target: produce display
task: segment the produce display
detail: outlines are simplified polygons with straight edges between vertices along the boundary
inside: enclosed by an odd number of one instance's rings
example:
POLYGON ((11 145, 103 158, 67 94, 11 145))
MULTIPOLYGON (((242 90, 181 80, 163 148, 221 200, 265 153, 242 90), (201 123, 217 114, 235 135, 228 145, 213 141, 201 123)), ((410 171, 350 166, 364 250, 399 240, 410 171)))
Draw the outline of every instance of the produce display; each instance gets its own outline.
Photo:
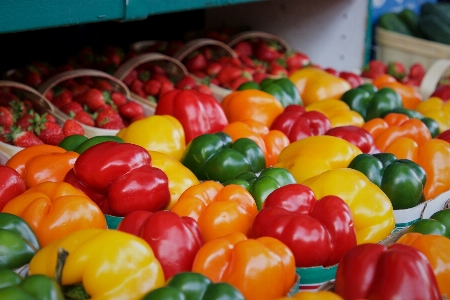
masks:
MULTIPOLYGON (((254 32, 209 34, 195 41, 219 41, 234 52, 222 56, 224 47, 204 46, 179 56, 189 42, 157 41, 144 48, 127 52, 117 47, 107 47, 96 55, 89 46, 60 67, 34 63, 35 67, 10 71, 9 78, 42 92, 41 109, 34 111, 33 102, 12 93, 10 88, 0 89, 0 129, 3 137, 10 137, 18 127, 27 132, 48 131, 53 111, 57 122, 65 122, 60 136, 33 144, 23 144, 13 153, 5 153, 6 161, 0 168, 0 299, 79 299, 274 300, 297 299, 445 299, 449 296, 450 190, 450 119, 441 81, 427 100, 418 89, 426 72, 418 63, 407 71, 399 62, 372 61, 358 73, 319 66, 299 51, 291 49, 281 41, 256 38, 254 32), (182 72, 174 72, 169 65, 139 60, 154 57, 174 63, 182 72), (227 89, 227 94, 217 98, 215 87, 227 89), (104 78, 74 74, 92 74, 104 74, 104 78)), ((395 26, 392 14, 381 21, 395 26)), ((412 22, 414 16, 405 11, 400 15, 412 22)))

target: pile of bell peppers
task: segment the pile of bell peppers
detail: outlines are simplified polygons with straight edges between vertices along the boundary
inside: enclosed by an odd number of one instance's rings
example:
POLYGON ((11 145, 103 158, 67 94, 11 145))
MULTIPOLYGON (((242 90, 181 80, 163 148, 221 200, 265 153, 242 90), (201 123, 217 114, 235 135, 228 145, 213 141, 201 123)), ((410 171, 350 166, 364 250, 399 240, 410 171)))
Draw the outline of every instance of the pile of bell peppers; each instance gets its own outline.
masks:
MULTIPOLYGON (((445 118, 446 102, 436 98, 419 100, 417 94, 386 77, 354 87, 344 80, 314 67, 306 67, 285 78, 264 80, 260 84, 246 83, 219 102, 211 96, 190 90, 174 90, 161 98, 154 115, 134 122, 114 136, 100 136, 89 139, 83 136, 71 136, 57 146, 44 145, 26 148, 9 159, 5 166, 0 166, 0 272, 12 280, 6 285, 0 285, 0 295, 35 294, 32 285, 38 284, 57 299, 75 294, 93 298, 172 299, 289 299, 299 282, 295 268, 338 266, 334 291, 325 293, 333 299, 382 298, 437 299, 448 292, 449 259, 446 250, 450 234, 450 209, 414 223, 396 244, 388 247, 379 243, 395 230, 394 210, 411 208, 450 189, 450 143, 443 133, 449 126, 445 118), (117 229, 107 228, 106 218, 109 214, 121 220, 117 229), (26 277, 9 275, 11 270, 23 270, 28 266, 26 277), (416 271, 403 272, 406 267, 416 271)), ((308 294, 298 293, 291 298, 302 299, 308 294)))

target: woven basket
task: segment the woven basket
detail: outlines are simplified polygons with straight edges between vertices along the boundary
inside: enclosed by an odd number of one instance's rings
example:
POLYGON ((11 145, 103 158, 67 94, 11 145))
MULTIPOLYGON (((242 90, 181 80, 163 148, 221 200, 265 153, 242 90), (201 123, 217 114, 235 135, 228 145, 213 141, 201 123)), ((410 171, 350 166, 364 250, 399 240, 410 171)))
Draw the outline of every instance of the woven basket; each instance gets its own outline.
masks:
MULTIPOLYGON (((105 79, 111 83, 114 90, 123 93, 128 100, 135 101, 137 102, 132 96, 127 86, 117 78, 105 72, 92 69, 73 69, 75 70, 64 71, 53 76, 43 83, 37 90, 43 95, 46 95, 51 90, 59 84, 67 80, 79 77, 87 77, 87 76, 105 79)), ((89 138, 101 135, 117 135, 118 130, 100 128, 81 124, 85 132, 85 135, 89 138)), ((55 112, 58 115, 65 120, 71 118, 63 112, 46 99, 46 100, 55 112)), ((152 108, 143 106, 145 115, 150 115, 154 111, 152 108)))

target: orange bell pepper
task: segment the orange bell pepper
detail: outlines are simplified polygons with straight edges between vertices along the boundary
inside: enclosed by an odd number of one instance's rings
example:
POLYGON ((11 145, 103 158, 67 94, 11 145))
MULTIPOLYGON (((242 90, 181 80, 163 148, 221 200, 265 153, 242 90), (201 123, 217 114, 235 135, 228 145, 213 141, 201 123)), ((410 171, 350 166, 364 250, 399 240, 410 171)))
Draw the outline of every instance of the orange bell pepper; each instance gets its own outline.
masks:
POLYGON ((433 139, 420 146, 419 147, 418 157, 416 163, 423 167, 427 175, 427 180, 424 189, 424 195, 426 200, 432 199, 442 193, 450 189, 450 143, 439 139, 433 139))
POLYGON ((450 244, 450 240, 446 237, 438 235, 426 235, 414 232, 409 232, 401 236, 396 242, 402 244, 414 247, 423 253, 428 259, 435 274, 441 295, 450 295, 450 244))
POLYGON ((245 234, 247 233, 253 220, 257 213, 257 208, 256 203, 253 197, 244 187, 236 185, 230 185, 224 186, 218 182, 214 181, 204 181, 196 185, 191 186, 183 192, 178 200, 169 210, 176 213, 180 216, 188 216, 197 221, 206 242, 207 241, 233 233, 238 232, 245 234))
POLYGON ((432 139, 431 133, 426 125, 421 120, 409 117, 403 114, 397 113, 390 113, 383 118, 375 118, 365 123, 362 128, 372 134, 376 147, 382 152, 384 152, 388 146, 401 137, 406 137, 414 140, 419 146, 432 139))
POLYGON ((269 127, 277 116, 283 112, 284 108, 280 101, 272 95, 263 91, 250 89, 249 90, 235 91, 229 94, 222 100, 221 105, 229 122, 229 123, 237 121, 244 121, 249 119, 258 121, 269 127))
POLYGON ((348 81, 339 77, 329 73, 324 70, 314 67, 304 67, 292 73, 289 78, 295 85, 299 91, 304 105, 307 106, 312 103, 331 98, 340 99, 341 95, 352 88, 348 81))
POLYGON ((373 80, 372 84, 379 89, 386 87, 392 88, 394 90, 401 96, 403 105, 404 108, 413 109, 420 103, 423 99, 421 95, 412 85, 404 84, 398 81, 392 76, 388 74, 384 74, 379 76, 373 80))
POLYGON ((360 127, 365 123, 364 119, 357 111, 351 110, 349 106, 344 101, 337 99, 325 99, 324 100, 312 103, 305 107, 305 111, 318 111, 322 113, 330 120, 332 127, 352 125, 360 127))
POLYGON ((82 192, 77 189, 70 184, 65 182, 52 182, 48 181, 36 185, 30 188, 25 192, 9 201, 4 207, 2 211, 22 217, 33 229, 36 233, 41 246, 43 247, 58 239, 62 238, 73 232, 83 229, 94 228, 105 229, 107 228, 105 216, 96 204, 82 192))
POLYGON ((278 298, 275 300, 287 300, 291 299, 298 300, 343 300, 345 299, 340 296, 332 291, 325 290, 322 290, 318 291, 300 291, 295 294, 291 297, 288 297, 278 298))
POLYGON ((294 285, 296 278, 295 259, 290 249, 284 244, 277 239, 270 237, 263 237, 256 239, 248 239, 243 233, 234 233, 211 241, 204 244, 198 251, 193 264, 192 271, 203 274, 214 282, 226 282, 234 286, 241 291, 247 300, 270 300, 287 295, 289 291, 294 285))
POLYGON ((58 146, 43 144, 45 145, 38 145, 25 148, 14 155, 7 161, 6 165, 16 170, 25 181, 27 189, 45 181, 62 182, 66 174, 73 166, 79 155, 78 153, 71 151, 67 151, 63 148, 58 146))
POLYGON ((243 121, 238 121, 230 123, 222 130, 232 138, 233 142, 240 138, 246 137, 252 139, 263 151, 265 158, 267 167, 272 166, 277 162, 280 153, 290 142, 286 134, 278 130, 270 130, 267 126, 260 122, 253 120, 247 120, 243 121))

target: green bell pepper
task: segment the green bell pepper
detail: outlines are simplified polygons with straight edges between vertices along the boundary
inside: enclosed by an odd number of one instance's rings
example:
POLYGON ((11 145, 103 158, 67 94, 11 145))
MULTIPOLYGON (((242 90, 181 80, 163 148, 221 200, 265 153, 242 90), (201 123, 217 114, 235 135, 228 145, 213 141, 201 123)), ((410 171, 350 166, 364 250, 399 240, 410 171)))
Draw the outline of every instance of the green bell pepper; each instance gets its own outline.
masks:
POLYGON ((192 272, 181 272, 171 277, 167 282, 165 286, 153 290, 146 294, 142 300, 157 300, 161 299, 168 300, 243 300, 245 299, 241 292, 230 284, 224 282, 214 283, 208 278, 200 273, 192 272))
POLYGON ((356 156, 350 163, 348 167, 359 171, 366 175, 369 180, 381 188, 381 189, 388 197, 392 203, 394 210, 412 208, 424 200, 423 191, 427 178, 425 171, 421 166, 410 160, 406 159, 397 159, 394 154, 389 153, 367 154, 363 153, 356 156))
POLYGON ((24 278, 21 277, 12 270, 4 269, 0 269, 0 276, 1 280, 0 285, 0 299, 29 300, 63 300, 65 299, 60 287, 54 279, 45 275, 39 274, 31 275, 24 278))
POLYGON ((347 91, 341 96, 340 100, 344 101, 351 109, 359 113, 363 117, 365 121, 368 121, 375 118, 380 117, 385 113, 401 107, 403 107, 401 96, 396 91, 391 88, 387 87, 382 88, 374 92, 366 85, 358 87, 347 91))
POLYGON ((9 213, 1 212, 0 215, 0 269, 4 268, 9 269, 15 269, 23 266, 30 262, 32 258, 40 248, 40 244, 34 231, 25 220, 18 216, 9 213))
POLYGON ((222 131, 214 134, 204 134, 195 138, 189 143, 184 151, 180 161, 183 165, 193 172, 199 180, 214 180, 223 183, 232 179, 240 173, 249 172, 260 172, 266 165, 264 154, 261 148, 252 140, 248 138, 240 138, 233 143, 231 137, 222 131))
POLYGON ((240 86, 239 86, 238 90, 256 89, 263 91, 272 95, 279 100, 284 107, 292 104, 303 105, 301 97, 299 91, 295 85, 290 79, 285 77, 279 78, 266 78, 261 81, 260 84, 252 81, 244 83, 240 86))
POLYGON ((111 136, 107 135, 101 136, 96 136, 89 138, 85 136, 81 135, 71 135, 64 138, 57 146, 64 148, 68 151, 72 151, 76 152, 80 154, 90 147, 105 141, 113 141, 121 143, 125 142, 120 137, 116 136, 111 136))
POLYGON ((418 232, 424 234, 435 234, 444 236, 450 239, 450 209, 446 209, 435 212, 431 215, 429 219, 422 219, 418 220, 411 225, 407 230, 407 232, 418 232))
POLYGON ((255 200, 258 210, 262 210, 261 209, 265 200, 269 194, 278 188, 285 185, 290 184, 297 183, 290 171, 284 168, 270 167, 262 170, 258 175, 254 173, 250 172, 242 173, 238 175, 233 179, 224 183, 224 185, 235 184, 240 185, 247 189, 252 195, 255 200))

